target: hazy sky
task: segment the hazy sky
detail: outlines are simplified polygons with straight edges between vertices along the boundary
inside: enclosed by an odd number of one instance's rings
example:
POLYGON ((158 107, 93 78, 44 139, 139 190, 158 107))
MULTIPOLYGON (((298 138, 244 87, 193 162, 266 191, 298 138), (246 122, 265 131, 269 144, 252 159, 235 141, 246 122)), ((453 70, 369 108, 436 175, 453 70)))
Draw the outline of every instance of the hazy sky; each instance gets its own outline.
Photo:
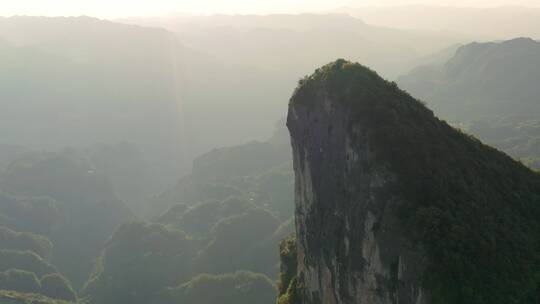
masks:
POLYGON ((430 4, 441 5, 485 6, 502 5, 513 5, 540 6, 540 0, 143 0, 4 0, 0 0, 0 15, 6 16, 15 15, 86 15, 102 17, 146 16, 163 14, 173 12, 182 12, 202 14, 221 13, 268 13, 285 12, 290 13, 322 11, 343 6, 357 7, 368 5, 430 4))

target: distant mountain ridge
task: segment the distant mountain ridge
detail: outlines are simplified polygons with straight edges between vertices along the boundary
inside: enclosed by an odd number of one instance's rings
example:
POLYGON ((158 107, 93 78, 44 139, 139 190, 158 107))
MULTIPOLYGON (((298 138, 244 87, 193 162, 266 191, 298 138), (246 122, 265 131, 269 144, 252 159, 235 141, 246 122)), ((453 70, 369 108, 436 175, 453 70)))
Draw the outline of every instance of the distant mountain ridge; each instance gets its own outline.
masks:
POLYGON ((198 155, 217 146, 225 146, 265 137, 271 134, 273 123, 281 117, 286 105, 286 96, 292 88, 288 81, 272 71, 236 64, 225 63, 186 46, 172 33, 160 28, 129 25, 88 17, 20 17, 0 18, 0 107, 0 143, 25 146, 37 149, 57 150, 68 146, 81 147, 97 143, 114 144, 121 142, 133 143, 139 148, 155 175, 150 179, 165 187, 190 170, 192 160, 198 155))
POLYGON ((178 139, 181 135, 173 81, 173 72, 176 67, 172 64, 170 52, 181 54, 187 51, 165 30, 123 25, 88 17, 53 18, 45 17, 13 17, 0 19, 0 37, 8 45, 0 50, 0 61, 3 67, 0 73, 0 104, 3 110, 0 114, 0 120, 2 143, 16 144, 33 148, 54 150, 70 146, 78 146, 99 143, 113 143, 124 141, 136 143, 149 159, 162 158, 179 171, 182 165, 174 154, 181 155, 178 139))
POLYGON ((510 5, 500 6, 493 4, 482 7, 447 5, 405 5, 383 6, 347 7, 336 9, 331 12, 345 13, 362 19, 371 24, 382 26, 389 26, 407 29, 426 29, 459 33, 465 35, 471 39, 489 40, 500 39, 511 39, 518 36, 529 36, 540 39, 540 6, 528 6, 510 5))
POLYGON ((540 79, 540 42, 527 38, 517 38, 509 41, 482 43, 473 43, 460 47, 452 58, 442 65, 418 67, 407 75, 398 78, 399 85, 411 93, 428 102, 428 105, 443 117, 453 120, 465 121, 482 117, 519 115, 523 114, 534 115, 540 112, 540 104, 538 98, 540 91, 537 80, 540 79))
POLYGON ((179 39, 185 44, 196 49, 202 50, 215 57, 230 63, 241 63, 251 66, 283 71, 297 79, 308 73, 316 67, 337 57, 347 57, 360 60, 379 70, 388 77, 392 78, 415 64, 417 58, 434 52, 456 43, 463 42, 463 37, 448 33, 420 30, 401 30, 393 28, 369 25, 360 19, 344 14, 273 14, 271 15, 230 15, 188 16, 172 15, 147 18, 130 18, 119 21, 124 23, 163 27, 178 34, 179 39))

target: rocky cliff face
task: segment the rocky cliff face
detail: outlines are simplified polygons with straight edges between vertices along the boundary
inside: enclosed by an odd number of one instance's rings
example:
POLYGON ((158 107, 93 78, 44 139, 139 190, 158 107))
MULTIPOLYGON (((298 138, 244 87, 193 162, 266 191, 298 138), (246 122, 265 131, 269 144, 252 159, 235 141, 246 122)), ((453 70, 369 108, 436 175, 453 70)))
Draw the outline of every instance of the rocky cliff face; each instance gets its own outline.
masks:
POLYGON ((376 152, 371 148, 368 131, 361 121, 356 121, 350 104, 342 104, 327 93, 324 87, 318 87, 306 97, 300 90, 291 103, 288 124, 291 133, 296 175, 296 216, 299 272, 305 287, 303 303, 367 303, 371 304, 400 303, 426 303, 419 280, 424 267, 423 252, 415 249, 405 238, 396 217, 396 206, 401 199, 392 189, 397 176, 387 164, 376 161, 376 152))
MULTIPOLYGON (((512 192, 531 199, 520 201, 538 215, 538 197, 533 193, 540 193, 538 176, 504 155, 457 131, 435 118, 432 112, 410 96, 365 67, 340 60, 316 71, 314 75, 302 80, 290 103, 287 125, 290 131, 296 177, 296 248, 285 252, 295 252, 297 265, 296 278, 282 276, 282 284, 289 285, 289 289, 280 287, 280 303, 325 304, 359 303, 367 304, 487 303, 492 300, 487 288, 511 283, 502 274, 489 271, 489 267, 496 267, 508 276, 515 271, 503 259, 510 258, 514 266, 526 261, 536 261, 537 241, 519 243, 511 240, 519 234, 519 238, 538 235, 537 220, 511 208, 519 200, 512 192), (523 232, 510 216, 519 216, 530 231, 523 232), (512 256, 521 245, 531 256, 517 258, 512 256), (509 247, 493 245, 499 242, 511 242, 509 247), (511 174, 515 180, 504 181, 504 174, 511 174), (513 231, 508 234, 497 225, 503 225, 513 231)), ((512 291, 504 291, 498 295, 504 299, 513 298, 512 291)), ((523 291, 535 288, 523 283, 523 291)), ((533 276, 537 269, 521 274, 533 276)))

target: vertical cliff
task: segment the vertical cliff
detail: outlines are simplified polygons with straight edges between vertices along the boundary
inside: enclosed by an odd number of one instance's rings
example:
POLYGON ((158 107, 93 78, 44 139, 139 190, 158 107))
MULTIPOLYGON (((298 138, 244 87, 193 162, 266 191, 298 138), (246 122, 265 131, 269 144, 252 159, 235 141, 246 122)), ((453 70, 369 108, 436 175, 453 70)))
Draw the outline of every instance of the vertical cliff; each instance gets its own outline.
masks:
POLYGON ((290 102, 287 124, 291 137, 296 178, 296 242, 286 241, 282 246, 283 270, 280 303, 325 304, 357 303, 364 304, 498 303, 522 303, 533 296, 539 274, 540 232, 540 177, 503 154, 456 130, 436 118, 430 110, 395 85, 382 79, 374 72, 360 65, 339 60, 317 70, 314 74, 301 81, 290 102), (291 275, 290 267, 296 267, 296 276, 291 275), (297 259, 291 264, 290 253, 297 259))

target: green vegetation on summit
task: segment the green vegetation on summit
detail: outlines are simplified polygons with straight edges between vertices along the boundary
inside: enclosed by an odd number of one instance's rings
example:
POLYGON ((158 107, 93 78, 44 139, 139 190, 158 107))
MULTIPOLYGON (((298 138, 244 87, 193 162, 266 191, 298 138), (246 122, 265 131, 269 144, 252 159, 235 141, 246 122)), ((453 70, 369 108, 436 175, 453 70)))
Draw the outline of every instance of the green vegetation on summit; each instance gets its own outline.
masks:
POLYGON ((0 303, 7 304, 68 304, 73 303, 66 301, 53 299, 46 297, 42 295, 29 293, 21 293, 13 291, 8 291, 0 290, 0 303))

